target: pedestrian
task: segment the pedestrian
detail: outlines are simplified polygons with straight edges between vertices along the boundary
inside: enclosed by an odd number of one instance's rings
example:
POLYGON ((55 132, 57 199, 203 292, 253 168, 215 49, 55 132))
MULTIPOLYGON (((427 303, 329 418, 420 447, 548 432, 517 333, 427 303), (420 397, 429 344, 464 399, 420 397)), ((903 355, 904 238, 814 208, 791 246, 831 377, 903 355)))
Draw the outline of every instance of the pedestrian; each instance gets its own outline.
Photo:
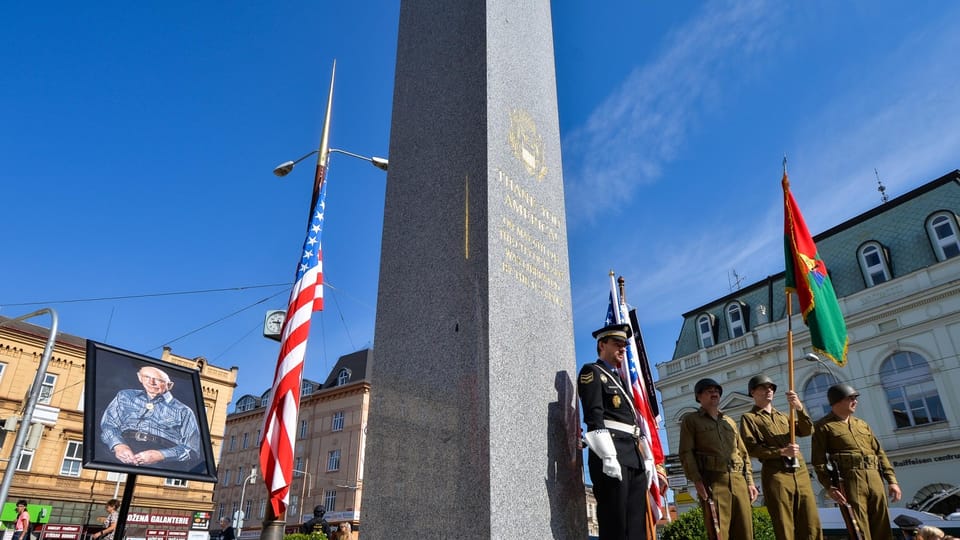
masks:
MULTIPOLYGON (((748 393, 754 400, 754 407, 740 418, 740 433, 748 453, 761 463, 761 482, 765 505, 769 512, 777 540, 823 540, 816 498, 813 492, 810 477, 798 444, 790 442, 790 424, 788 416, 772 406, 777 386, 770 377, 760 373, 748 381, 748 393)), ((787 405, 795 411, 795 436, 805 437, 813 434, 813 422, 795 391, 786 391, 787 405)))
POLYGON ((105 507, 107 514, 104 524, 104 528, 99 532, 91 536, 94 539, 109 540, 113 540, 114 536, 114 532, 116 528, 119 515, 118 511, 119 507, 119 501, 116 499, 110 499, 105 503, 105 507))
POLYGON ((221 517, 220 520, 221 529, 220 540, 236 540, 235 530, 233 527, 230 519, 226 517, 221 517))
POLYGON ((323 505, 316 505, 313 511, 313 518, 302 524, 299 531, 304 534, 320 533, 329 534, 329 524, 324 518, 326 510, 323 505))
POLYGON ((648 489, 652 471, 648 472, 639 446, 641 433, 637 423, 637 414, 631 395, 627 390, 625 364, 627 341, 632 335, 631 326, 624 324, 611 324, 592 333, 597 342, 598 361, 585 365, 579 372, 578 389, 583 411, 583 420, 587 428, 585 438, 589 449, 588 466, 597 504, 597 516, 600 540, 642 540, 647 538, 647 519, 648 489))
POLYGON ((352 528, 349 522, 341 522, 338 526, 337 530, 332 534, 331 540, 351 540, 352 536, 351 530, 352 528))
POLYGON ((720 409, 720 401, 723 391, 722 387, 715 379, 705 378, 698 381, 694 386, 695 398, 701 407, 696 411, 688 413, 682 418, 679 445, 679 455, 686 478, 694 483, 700 501, 712 500, 716 507, 720 537, 726 539, 748 540, 753 538, 752 515, 751 503, 757 498, 758 492, 753 477, 750 458, 733 419, 723 413, 720 409))
POLYGON ((174 384, 166 372, 153 366, 144 366, 136 374, 142 389, 128 389, 120 390, 106 408, 101 418, 101 428, 100 439, 110 450, 119 463, 136 466, 154 466, 192 472, 203 467, 200 451, 200 432, 194 411, 171 394, 174 384))
POLYGON ((28 502, 22 499, 17 501, 16 506, 16 516, 13 537, 12 535, 12 540, 29 540, 28 535, 30 528, 30 516, 27 508, 28 502))
POLYGON ((915 536, 916 540, 943 540, 945 533, 940 529, 936 527, 924 525, 918 529, 915 536))
POLYGON ((826 393, 832 411, 815 423, 812 445, 811 460, 820 483, 829 490, 830 497, 839 504, 849 504, 857 521, 860 525, 866 540, 888 540, 894 538, 891 527, 887 499, 884 495, 884 479, 888 485, 887 491, 892 502, 900 501, 901 493, 893 468, 878 440, 867 422, 854 416, 860 395, 850 384, 839 383, 830 387, 826 393), (835 467, 843 480, 841 489, 831 484, 828 462, 835 467))

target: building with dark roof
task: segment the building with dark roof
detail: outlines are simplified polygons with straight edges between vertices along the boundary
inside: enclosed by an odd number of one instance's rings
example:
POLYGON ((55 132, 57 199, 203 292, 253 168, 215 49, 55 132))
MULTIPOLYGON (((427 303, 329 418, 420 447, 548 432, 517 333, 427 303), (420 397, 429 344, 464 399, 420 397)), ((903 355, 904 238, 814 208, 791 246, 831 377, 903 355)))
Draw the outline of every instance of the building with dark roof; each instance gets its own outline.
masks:
MULTIPOLYGON (((821 258, 825 261, 847 325, 850 344, 846 368, 830 363, 803 362, 802 358, 813 349, 794 294, 792 302, 796 390, 815 420, 829 411, 825 389, 837 382, 848 382, 857 388, 862 396, 857 415, 871 424, 897 471, 904 499, 898 505, 927 506, 935 512, 950 513, 960 506, 960 479, 949 473, 960 459, 960 398, 954 390, 960 382, 960 256, 960 171, 956 170, 814 236, 821 258)), ((711 377, 723 383, 722 409, 736 419, 753 405, 746 388, 749 377, 764 372, 780 384, 774 405, 785 412, 788 375, 786 343, 787 327, 784 276, 782 271, 686 312, 672 359, 657 365, 669 448, 677 449, 681 416, 696 409, 692 386, 701 377, 711 377)), ((805 455, 809 457, 809 439, 798 439, 805 455)), ((828 496, 821 490, 818 495, 823 506, 828 504, 828 496)))

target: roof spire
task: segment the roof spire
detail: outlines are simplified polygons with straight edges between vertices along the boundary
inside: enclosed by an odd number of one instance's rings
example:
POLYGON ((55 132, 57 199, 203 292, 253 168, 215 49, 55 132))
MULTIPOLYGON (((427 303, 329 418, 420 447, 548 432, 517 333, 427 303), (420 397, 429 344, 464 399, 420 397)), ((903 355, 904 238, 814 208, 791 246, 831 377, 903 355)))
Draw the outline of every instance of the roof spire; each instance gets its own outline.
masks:
POLYGON ((886 193, 885 194, 886 189, 879 177, 877 169, 875 167, 875 175, 877 180, 878 186, 877 190, 879 191, 881 195, 882 203, 886 203, 888 201, 888 197, 886 193))

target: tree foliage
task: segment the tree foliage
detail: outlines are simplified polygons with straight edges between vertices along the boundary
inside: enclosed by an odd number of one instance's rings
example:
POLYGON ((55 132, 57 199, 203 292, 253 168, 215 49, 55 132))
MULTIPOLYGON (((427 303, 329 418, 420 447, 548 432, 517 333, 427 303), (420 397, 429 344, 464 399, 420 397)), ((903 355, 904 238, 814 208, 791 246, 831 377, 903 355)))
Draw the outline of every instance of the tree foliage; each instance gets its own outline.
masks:
MULTIPOLYGON (((664 527, 660 536, 661 540, 707 540, 702 509, 698 506, 694 509, 686 512, 664 527)), ((775 540, 772 522, 766 507, 753 507, 752 511, 754 535, 754 540, 775 540)))

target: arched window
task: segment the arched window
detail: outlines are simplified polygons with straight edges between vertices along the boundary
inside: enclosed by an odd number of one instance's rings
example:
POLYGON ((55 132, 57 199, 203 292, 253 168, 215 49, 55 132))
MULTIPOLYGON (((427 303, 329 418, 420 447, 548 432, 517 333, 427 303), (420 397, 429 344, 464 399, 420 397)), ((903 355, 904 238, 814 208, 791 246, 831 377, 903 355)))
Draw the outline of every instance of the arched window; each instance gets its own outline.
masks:
POLYGON ((828 372, 819 372, 809 379, 803 387, 803 401, 807 406, 809 414, 814 421, 831 412, 831 408, 827 399, 827 391, 829 387, 839 382, 833 374, 828 372))
POLYGON ((238 401, 236 407, 236 412, 243 412, 251 410, 257 407, 258 399, 255 397, 250 395, 246 395, 239 400, 238 401))
POLYGON ((338 372, 337 382, 337 386, 345 384, 350 381, 351 375, 351 370, 343 368, 338 372))
POLYGON ((935 483, 929 484, 918 490, 911 502, 906 507, 916 510, 947 515, 955 513, 960 506, 960 488, 946 483, 935 483))
POLYGON ((727 320, 730 338, 734 338, 742 336, 747 332, 747 323, 744 316, 749 312, 741 302, 732 302, 727 306, 725 311, 727 320))
POLYGON ((317 385, 312 381, 306 380, 301 381, 301 396, 307 396, 313 393, 317 389, 317 385))
POLYGON ((885 248, 875 241, 870 241, 863 244, 858 250, 858 258, 861 269, 866 285, 870 287, 889 281, 892 277, 889 266, 889 257, 885 248))
POLYGON ((899 351, 888 357, 881 365, 880 378, 897 428, 922 425, 946 420, 945 413, 927 362, 921 355, 908 351, 899 351))
POLYGON ((715 327, 715 319, 713 315, 704 313, 697 317, 697 328, 701 346, 705 348, 710 347, 716 344, 715 327))
POLYGON ((955 256, 960 255, 960 235, 958 235, 958 229, 955 215, 951 212, 944 211, 935 213, 927 218, 926 226, 929 238, 933 247, 938 260, 943 261, 955 256))

